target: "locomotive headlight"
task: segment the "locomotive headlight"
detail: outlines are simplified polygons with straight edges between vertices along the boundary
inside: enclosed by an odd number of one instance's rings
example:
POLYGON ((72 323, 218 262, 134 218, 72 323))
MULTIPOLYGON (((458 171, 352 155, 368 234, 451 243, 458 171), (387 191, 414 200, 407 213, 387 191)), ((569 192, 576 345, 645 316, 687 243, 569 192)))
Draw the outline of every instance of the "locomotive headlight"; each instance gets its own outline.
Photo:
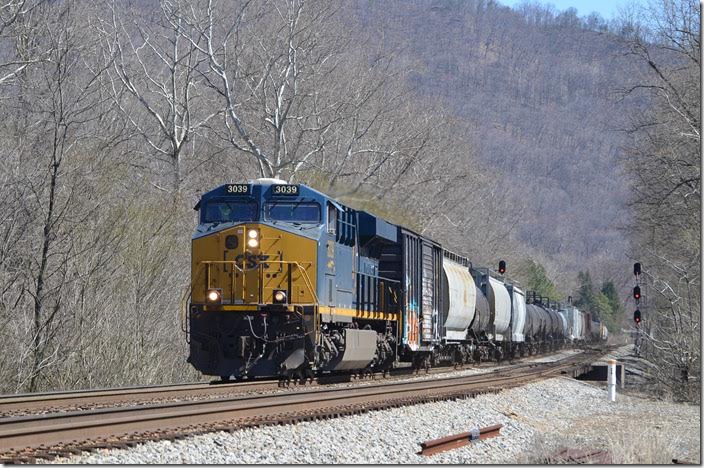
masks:
POLYGON ((248 231, 248 236, 250 239, 254 239, 258 238, 258 231, 254 229, 252 229, 248 231))
POLYGON ((210 302, 214 303, 216 302, 220 302, 221 297, 221 293, 220 290, 216 289, 211 289, 207 291, 206 297, 209 303, 210 302))
POLYGON ((273 296, 274 303, 281 304, 282 304, 286 303, 287 297, 286 291, 282 290, 275 290, 273 296))
POLYGON ((250 248, 254 248, 258 247, 259 243, 258 239, 254 238, 249 238, 247 242, 247 244, 250 248))

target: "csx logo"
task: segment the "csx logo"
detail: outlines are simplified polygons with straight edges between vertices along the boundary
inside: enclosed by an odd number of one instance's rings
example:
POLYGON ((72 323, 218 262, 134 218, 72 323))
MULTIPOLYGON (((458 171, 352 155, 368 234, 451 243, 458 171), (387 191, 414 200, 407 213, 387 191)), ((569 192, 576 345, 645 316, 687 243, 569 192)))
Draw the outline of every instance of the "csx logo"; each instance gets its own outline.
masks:
POLYGON ((263 262, 269 259, 269 255, 259 254, 253 254, 248 252, 245 254, 240 254, 235 257, 235 262, 240 268, 248 270, 256 268, 261 262, 265 269, 269 267, 269 265, 263 262))

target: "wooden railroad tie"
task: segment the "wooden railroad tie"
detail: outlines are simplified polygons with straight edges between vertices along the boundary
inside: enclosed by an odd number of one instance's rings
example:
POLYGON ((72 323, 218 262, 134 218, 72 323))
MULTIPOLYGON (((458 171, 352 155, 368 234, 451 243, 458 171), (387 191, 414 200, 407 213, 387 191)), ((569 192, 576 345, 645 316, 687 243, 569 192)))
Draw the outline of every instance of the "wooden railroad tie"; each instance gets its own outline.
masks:
POLYGON ((566 463, 571 464, 591 464, 595 463, 600 464, 613 464, 613 459, 610 453, 604 450, 586 450, 567 448, 562 448, 549 457, 544 460, 544 463, 549 464, 562 464, 566 463))

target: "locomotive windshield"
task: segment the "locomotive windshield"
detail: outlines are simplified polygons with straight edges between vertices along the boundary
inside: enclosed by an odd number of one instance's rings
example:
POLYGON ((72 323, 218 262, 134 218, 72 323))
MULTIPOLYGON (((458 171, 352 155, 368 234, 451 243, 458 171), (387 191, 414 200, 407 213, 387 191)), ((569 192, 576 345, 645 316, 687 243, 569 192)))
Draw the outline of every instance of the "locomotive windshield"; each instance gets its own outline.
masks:
POLYGON ((220 222, 249 222, 257 220, 257 203, 253 201, 242 200, 240 201, 231 201, 219 200, 210 202, 206 205, 203 217, 203 222, 207 223, 220 222))
POLYGON ((320 206, 316 203, 290 202, 271 202, 266 205, 267 218, 273 221, 283 221, 305 223, 320 223, 320 206))

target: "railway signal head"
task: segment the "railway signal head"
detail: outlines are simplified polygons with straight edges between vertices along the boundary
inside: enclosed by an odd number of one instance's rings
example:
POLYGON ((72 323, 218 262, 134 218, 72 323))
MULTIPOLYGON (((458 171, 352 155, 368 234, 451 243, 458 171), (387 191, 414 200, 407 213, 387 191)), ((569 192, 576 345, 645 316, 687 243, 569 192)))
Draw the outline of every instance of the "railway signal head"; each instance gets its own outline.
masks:
POLYGON ((498 269, 499 273, 503 275, 506 271, 506 263, 504 260, 500 260, 499 263, 499 267, 498 269))
POLYGON ((634 313, 634 321, 637 325, 638 324, 641 322, 641 311, 638 309, 636 309, 634 313))
POLYGON ((637 263, 634 263, 634 275, 637 276, 641 274, 641 265, 639 262, 635 262, 637 263))
POLYGON ((639 300, 641 297, 641 291, 639 286, 635 286, 633 290, 633 295, 634 299, 639 300))

